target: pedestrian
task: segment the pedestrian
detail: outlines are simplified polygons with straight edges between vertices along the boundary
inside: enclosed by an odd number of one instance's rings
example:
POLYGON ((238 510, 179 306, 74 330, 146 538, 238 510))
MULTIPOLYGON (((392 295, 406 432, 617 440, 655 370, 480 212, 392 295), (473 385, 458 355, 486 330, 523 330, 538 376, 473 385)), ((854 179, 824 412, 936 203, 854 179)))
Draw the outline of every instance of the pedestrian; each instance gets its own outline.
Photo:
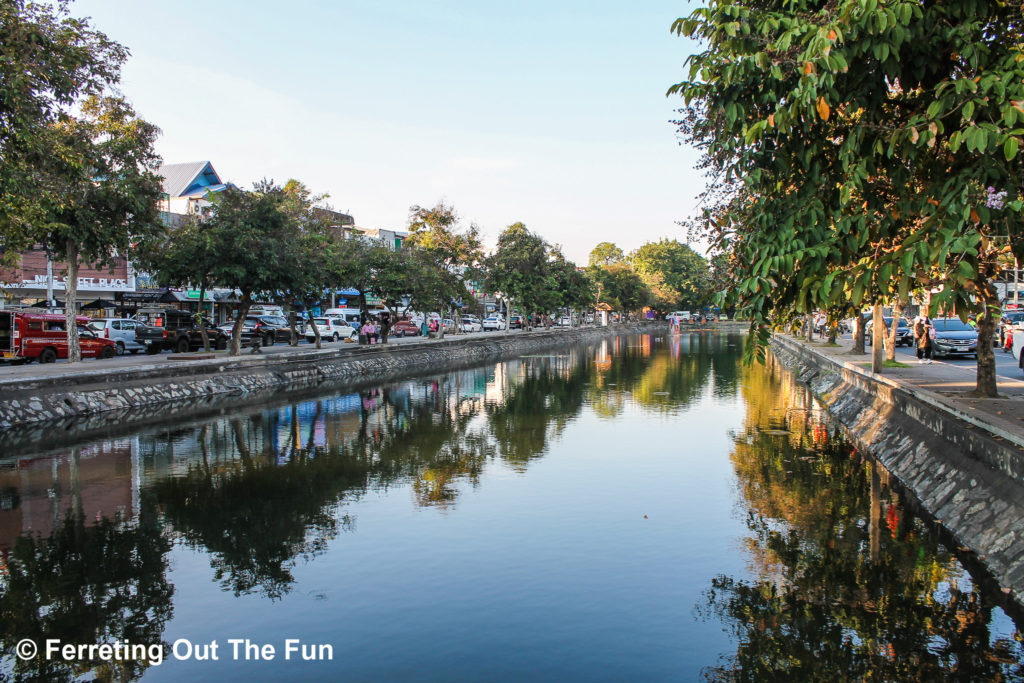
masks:
POLYGON ((916 353, 919 364, 932 364, 932 340, 934 336, 934 328, 931 324, 931 321, 925 316, 918 316, 915 321, 914 326, 914 333, 916 349, 916 353))

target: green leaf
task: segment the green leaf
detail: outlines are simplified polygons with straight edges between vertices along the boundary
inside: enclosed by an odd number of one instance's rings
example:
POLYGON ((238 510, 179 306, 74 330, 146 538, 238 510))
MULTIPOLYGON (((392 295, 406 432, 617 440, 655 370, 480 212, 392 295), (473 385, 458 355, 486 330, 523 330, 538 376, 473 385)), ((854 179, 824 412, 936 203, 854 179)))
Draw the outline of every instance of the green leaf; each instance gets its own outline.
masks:
POLYGON ((1019 145, 1019 141, 1018 138, 1012 137, 1008 137, 1004 143, 1003 147, 1004 155, 1007 161, 1013 160, 1017 153, 1019 145))

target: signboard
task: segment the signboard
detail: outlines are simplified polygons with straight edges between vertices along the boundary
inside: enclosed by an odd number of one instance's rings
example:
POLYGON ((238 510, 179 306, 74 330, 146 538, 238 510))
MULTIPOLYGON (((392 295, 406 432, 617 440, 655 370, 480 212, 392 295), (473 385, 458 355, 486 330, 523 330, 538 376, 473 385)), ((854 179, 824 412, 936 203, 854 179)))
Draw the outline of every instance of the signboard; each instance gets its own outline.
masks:
MULTIPOLYGON (((135 287, 134 278, 98 277, 77 277, 78 291, 133 291, 135 287)), ((19 283, 5 284, 12 289, 46 289, 48 279, 46 274, 37 275, 32 279, 24 279, 19 283)), ((65 290, 65 277, 55 275, 52 280, 54 290, 65 290)))

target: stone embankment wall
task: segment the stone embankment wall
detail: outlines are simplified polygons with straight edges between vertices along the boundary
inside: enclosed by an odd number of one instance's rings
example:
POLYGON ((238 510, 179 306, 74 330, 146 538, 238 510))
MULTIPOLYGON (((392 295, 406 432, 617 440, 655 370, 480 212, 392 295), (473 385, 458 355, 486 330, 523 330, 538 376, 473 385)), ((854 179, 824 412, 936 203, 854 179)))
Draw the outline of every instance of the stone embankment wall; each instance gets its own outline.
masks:
POLYGON ((995 434, 975 419, 973 424, 924 392, 912 392, 894 384, 879 381, 865 371, 836 363, 795 341, 777 336, 771 345, 774 356, 812 390, 854 440, 857 446, 874 456, 904 486, 921 508, 950 532, 959 546, 969 549, 1020 606, 1024 603, 1024 450, 1007 435, 995 434))
POLYGON ((348 346, 270 354, 248 355, 171 363, 163 356, 144 366, 117 368, 0 381, 0 455, 5 444, 24 443, 27 439, 41 447, 65 440, 57 437, 65 427, 73 427, 77 439, 110 432, 110 426, 141 425, 187 415, 222 411, 230 407, 264 402, 284 394, 311 393, 327 387, 343 390, 415 375, 441 372, 491 362, 535 351, 580 343, 643 329, 657 329, 659 322, 604 327, 503 334, 378 346, 348 346))

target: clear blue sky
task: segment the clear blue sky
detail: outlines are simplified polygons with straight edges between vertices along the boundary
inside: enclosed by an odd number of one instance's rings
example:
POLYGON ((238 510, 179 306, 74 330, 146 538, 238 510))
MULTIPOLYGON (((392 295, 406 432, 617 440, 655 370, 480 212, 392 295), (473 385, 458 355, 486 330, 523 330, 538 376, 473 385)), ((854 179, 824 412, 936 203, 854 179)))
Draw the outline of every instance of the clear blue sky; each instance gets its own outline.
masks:
POLYGON ((666 88, 683 77, 683 62, 693 45, 669 32, 672 20, 688 11, 688 3, 645 0, 639 2, 522 0, 514 3, 476 1, 248 0, 151 2, 136 0, 79 0, 71 5, 73 15, 92 17, 94 25, 132 50, 121 87, 140 113, 163 130, 157 149, 167 162, 210 160, 223 178, 245 187, 264 177, 281 182, 293 177, 330 196, 330 205, 353 214, 361 227, 403 229, 410 204, 431 205, 442 199, 454 205, 465 221, 478 223, 490 244, 506 225, 520 220, 581 263, 596 242, 611 240, 627 251, 661 237, 686 238, 677 221, 691 214, 704 179, 693 170, 695 153, 678 145, 671 120, 680 101, 664 97, 666 88))

